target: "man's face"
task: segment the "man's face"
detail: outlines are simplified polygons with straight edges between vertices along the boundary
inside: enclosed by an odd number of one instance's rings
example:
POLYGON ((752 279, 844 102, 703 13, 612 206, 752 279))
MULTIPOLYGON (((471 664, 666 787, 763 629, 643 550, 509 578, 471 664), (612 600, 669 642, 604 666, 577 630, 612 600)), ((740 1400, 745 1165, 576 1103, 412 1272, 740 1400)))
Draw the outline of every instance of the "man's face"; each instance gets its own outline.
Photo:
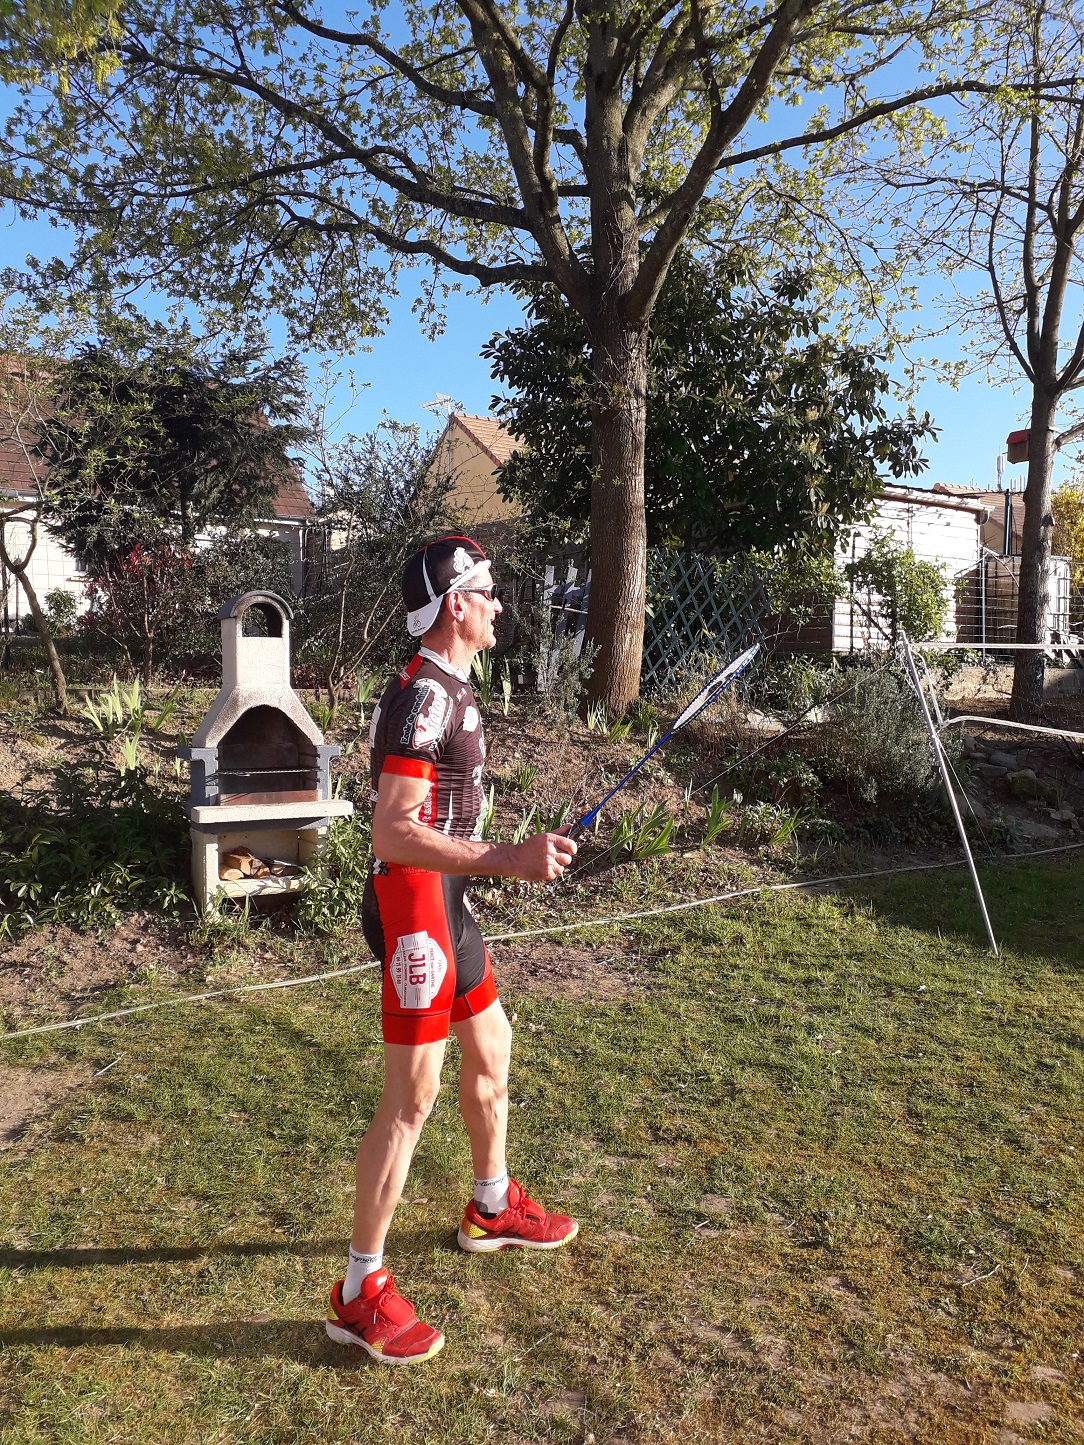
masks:
POLYGON ((502 611, 502 605, 496 597, 487 597, 483 591, 470 590, 490 588, 493 584, 490 564, 486 563, 466 588, 458 594, 462 597, 463 617, 459 630, 464 642, 476 652, 492 648, 496 641, 494 625, 496 616, 502 611))

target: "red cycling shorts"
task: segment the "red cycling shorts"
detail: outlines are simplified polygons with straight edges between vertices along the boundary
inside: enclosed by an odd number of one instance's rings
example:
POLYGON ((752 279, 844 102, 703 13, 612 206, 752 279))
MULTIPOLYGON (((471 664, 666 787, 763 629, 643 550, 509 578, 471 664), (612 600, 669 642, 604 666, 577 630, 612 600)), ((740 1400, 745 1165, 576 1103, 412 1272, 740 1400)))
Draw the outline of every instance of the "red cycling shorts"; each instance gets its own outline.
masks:
POLYGON ((450 1034, 450 1025, 482 1012, 498 999, 489 953, 464 898, 468 879, 394 864, 383 864, 381 872, 370 871, 363 899, 362 922, 367 942, 382 966, 382 1025, 384 1042, 411 1045, 445 1040, 450 1034))

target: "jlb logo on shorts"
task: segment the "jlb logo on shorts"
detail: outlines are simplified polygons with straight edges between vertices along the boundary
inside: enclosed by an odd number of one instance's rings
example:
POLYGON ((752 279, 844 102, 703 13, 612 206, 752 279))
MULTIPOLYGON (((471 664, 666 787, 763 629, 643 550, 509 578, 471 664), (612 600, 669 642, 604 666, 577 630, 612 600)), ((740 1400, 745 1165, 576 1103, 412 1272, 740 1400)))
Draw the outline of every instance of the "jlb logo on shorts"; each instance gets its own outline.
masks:
POLYGON ((424 931, 399 937, 396 948, 390 962, 391 978, 401 1005, 405 1009, 427 1009, 439 991, 447 971, 447 959, 437 942, 424 931))

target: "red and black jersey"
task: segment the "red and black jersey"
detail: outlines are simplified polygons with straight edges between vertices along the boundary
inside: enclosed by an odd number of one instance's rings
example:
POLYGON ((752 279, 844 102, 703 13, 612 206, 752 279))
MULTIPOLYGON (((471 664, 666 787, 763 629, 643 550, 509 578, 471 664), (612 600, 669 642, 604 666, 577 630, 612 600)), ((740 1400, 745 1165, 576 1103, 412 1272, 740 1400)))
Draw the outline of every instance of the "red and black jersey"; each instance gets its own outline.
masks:
POLYGON ((482 771, 487 751, 479 711, 468 678, 424 646, 391 682, 375 710, 370 729, 372 801, 376 801, 381 777, 388 773, 427 779, 431 787, 418 813, 420 821, 453 837, 468 838, 477 835, 483 808, 482 771))

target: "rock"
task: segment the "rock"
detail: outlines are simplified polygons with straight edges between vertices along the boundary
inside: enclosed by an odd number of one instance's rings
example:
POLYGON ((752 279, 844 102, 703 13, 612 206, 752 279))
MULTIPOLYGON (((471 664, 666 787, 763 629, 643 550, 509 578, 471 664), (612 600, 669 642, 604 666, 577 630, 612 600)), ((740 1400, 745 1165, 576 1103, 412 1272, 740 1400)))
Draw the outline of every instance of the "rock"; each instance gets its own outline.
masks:
POLYGON ((969 816, 973 816, 978 822, 986 821, 989 815, 987 810, 981 801, 975 795, 964 792, 957 792, 957 801, 962 815, 965 819, 969 816))
POLYGON ((979 762, 976 771, 983 780, 989 783, 996 781, 1007 776, 1008 770, 1004 767, 988 762, 979 762))
POLYGON ((1020 838, 1029 842, 1040 843, 1057 841, 1063 836, 1057 829, 1049 825, 1022 819, 1018 826, 1020 838))
POLYGON ((963 757, 974 760, 979 761, 986 757, 986 751, 976 738, 966 732, 961 735, 961 750, 963 757))
POLYGON ((997 766, 1002 767, 1009 772, 1016 772, 1019 768, 1019 763, 1016 756, 999 750, 990 750, 987 761, 997 766))
POLYGON ((1052 803, 1058 803, 1058 791, 1053 785, 1037 777, 1033 769, 1021 769, 1007 774, 1006 779, 1010 792, 1016 797, 1023 799, 1033 799, 1048 800, 1052 803))
POLYGON ((1052 821, 1069 825, 1074 831, 1078 831, 1080 826, 1076 814, 1073 809, 1066 807, 1056 809, 1051 809, 1049 815, 1052 821))

